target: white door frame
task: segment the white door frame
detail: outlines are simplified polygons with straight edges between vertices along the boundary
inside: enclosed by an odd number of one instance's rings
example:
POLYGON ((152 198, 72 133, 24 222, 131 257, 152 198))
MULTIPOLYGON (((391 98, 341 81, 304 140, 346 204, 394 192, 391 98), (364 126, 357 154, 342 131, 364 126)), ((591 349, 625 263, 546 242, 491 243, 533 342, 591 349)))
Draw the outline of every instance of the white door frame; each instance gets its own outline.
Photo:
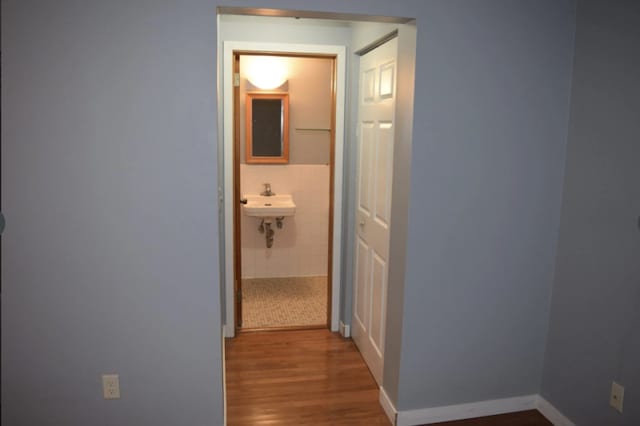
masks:
POLYGON ((336 87, 334 159, 334 184, 333 237, 331 283, 332 283, 331 318, 330 329, 335 332, 339 329, 340 278, 342 267, 342 224, 343 166, 346 76, 346 47, 337 45, 293 44, 226 41, 223 44, 222 74, 223 94, 223 114, 224 192, 223 200, 225 224, 224 234, 225 242, 224 254, 225 270, 225 296, 226 314, 224 330, 225 337, 233 337, 235 333, 234 272, 234 256, 235 244, 233 231, 234 221, 233 166, 233 148, 234 144, 233 133, 233 51, 319 54, 336 55, 336 87))

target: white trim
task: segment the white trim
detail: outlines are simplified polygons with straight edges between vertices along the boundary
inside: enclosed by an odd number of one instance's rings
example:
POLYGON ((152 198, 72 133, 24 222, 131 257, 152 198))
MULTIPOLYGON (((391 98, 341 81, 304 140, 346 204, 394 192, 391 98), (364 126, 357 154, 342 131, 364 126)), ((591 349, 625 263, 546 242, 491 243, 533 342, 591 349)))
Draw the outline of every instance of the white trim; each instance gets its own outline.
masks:
POLYGON ((235 336, 235 331, 233 325, 225 324, 223 326, 223 336, 226 338, 230 338, 235 336))
POLYGON ((380 403, 393 424, 397 426, 407 426, 442 422, 488 416, 527 410, 536 409, 556 426, 574 426, 576 425, 543 397, 537 394, 508 398, 455 405, 403 411, 397 411, 381 386, 380 391, 380 403), (396 422, 394 424, 392 415, 395 415, 396 422))
POLYGON ((398 411, 396 426, 406 426, 427 424, 494 415, 512 412, 529 410, 537 408, 538 395, 537 394, 523 396, 454 405, 403 411, 398 411))
POLYGON ((351 326, 346 324, 342 321, 340 321, 340 334, 345 338, 350 338, 351 336, 350 327, 351 326))
POLYGON ((221 341, 222 355, 222 372, 223 394, 223 425, 226 426, 227 424, 227 407, 226 376, 226 372, 225 337, 226 331, 225 333, 225 328, 223 325, 222 330, 222 337, 221 341))
POLYGON ((385 413, 391 422, 392 425, 396 425, 397 411, 395 407, 390 399, 386 393, 383 387, 380 387, 379 402, 383 409, 385 413))
POLYGON ((536 408, 551 422, 556 426, 576 426, 573 422, 563 414, 554 406, 543 397, 537 394, 536 408))
POLYGON ((222 65, 223 99, 224 180, 224 206, 225 228, 224 232, 225 238, 225 295, 227 337, 233 337, 235 333, 234 275, 233 260, 234 247, 233 228, 233 132, 233 87, 232 83, 233 65, 232 55, 234 50, 257 51, 289 53, 336 54, 336 90, 334 172, 333 248, 332 272, 331 331, 337 332, 339 328, 340 274, 342 263, 342 213, 343 167, 346 72, 346 46, 324 45, 269 43, 224 41, 222 65))

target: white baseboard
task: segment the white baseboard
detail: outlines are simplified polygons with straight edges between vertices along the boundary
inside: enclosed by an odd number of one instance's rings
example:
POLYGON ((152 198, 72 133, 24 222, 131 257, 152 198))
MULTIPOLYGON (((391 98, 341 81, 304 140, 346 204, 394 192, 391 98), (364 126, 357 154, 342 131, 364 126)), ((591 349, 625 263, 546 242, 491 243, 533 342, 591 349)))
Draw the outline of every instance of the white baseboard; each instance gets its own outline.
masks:
POLYGON ((536 409, 538 395, 533 394, 524 396, 484 401, 462 404, 404 411, 398 411, 396 426, 407 426, 427 424, 494 415, 527 410, 536 409))
POLYGON ((223 324, 223 336, 226 338, 233 338, 235 335, 235 330, 233 326, 225 324, 224 326, 223 324))
POLYGON ((350 325, 346 325, 343 321, 340 321, 339 327, 339 331, 341 335, 345 338, 347 338, 351 337, 350 330, 350 325))
POLYGON ((537 399, 536 408, 551 422, 556 426, 575 426, 575 424, 570 420, 555 407, 550 403, 543 397, 537 394, 537 399))
POLYGON ((396 421, 397 411, 385 391, 383 387, 380 387, 379 402, 390 421, 391 421, 392 425, 396 425, 396 421))
POLYGON ((544 398, 537 394, 508 398, 454 405, 402 411, 397 411, 382 388, 380 388, 380 402, 385 412, 395 426, 411 426, 488 416, 520 411, 536 409, 556 426, 574 426, 576 425, 544 398))

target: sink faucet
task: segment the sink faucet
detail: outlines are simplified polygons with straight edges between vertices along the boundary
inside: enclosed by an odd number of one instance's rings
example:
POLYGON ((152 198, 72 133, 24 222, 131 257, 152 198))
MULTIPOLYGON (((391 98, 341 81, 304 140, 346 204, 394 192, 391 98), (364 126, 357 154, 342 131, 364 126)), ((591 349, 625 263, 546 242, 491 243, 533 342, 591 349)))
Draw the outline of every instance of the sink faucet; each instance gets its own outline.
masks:
POLYGON ((270 183, 264 183, 264 190, 261 194, 261 195, 266 196, 272 196, 276 195, 276 194, 272 192, 270 183))

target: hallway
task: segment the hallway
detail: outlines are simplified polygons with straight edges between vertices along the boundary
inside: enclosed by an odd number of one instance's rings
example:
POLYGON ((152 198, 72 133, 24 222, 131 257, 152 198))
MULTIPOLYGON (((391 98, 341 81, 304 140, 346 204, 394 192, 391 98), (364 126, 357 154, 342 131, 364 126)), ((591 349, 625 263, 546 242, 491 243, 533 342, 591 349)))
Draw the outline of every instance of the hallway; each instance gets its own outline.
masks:
POLYGON ((306 330, 300 331, 250 333, 241 333, 234 339, 226 339, 227 420, 229 426, 253 425, 391 425, 378 402, 379 390, 353 342, 327 330, 306 330))

